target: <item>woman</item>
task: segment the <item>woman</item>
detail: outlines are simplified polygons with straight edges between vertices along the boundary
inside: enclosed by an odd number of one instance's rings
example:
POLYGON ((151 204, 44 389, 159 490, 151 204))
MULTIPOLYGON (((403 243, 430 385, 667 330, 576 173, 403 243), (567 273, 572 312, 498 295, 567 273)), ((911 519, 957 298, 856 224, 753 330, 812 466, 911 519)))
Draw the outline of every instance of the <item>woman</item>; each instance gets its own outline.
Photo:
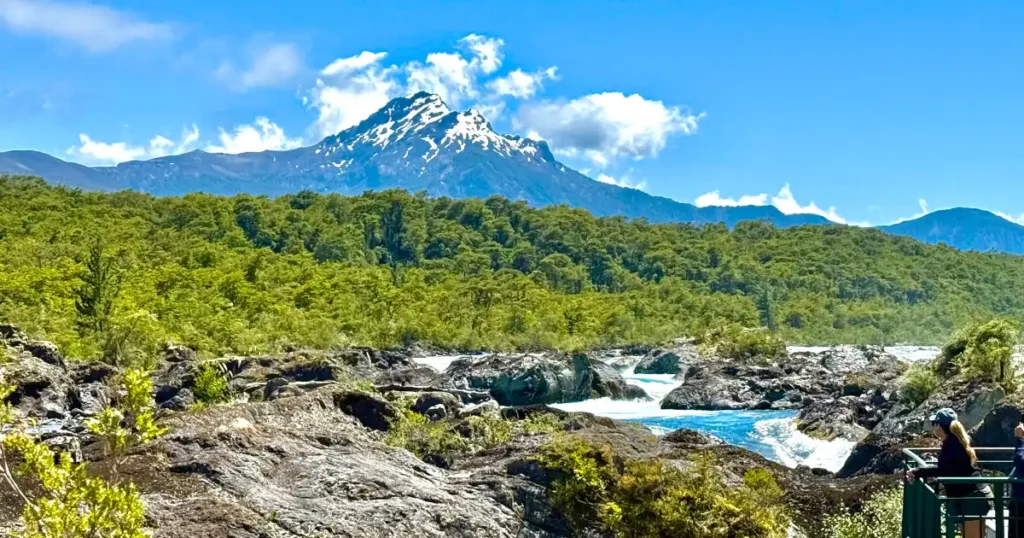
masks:
MULTIPOLYGON (((938 477, 981 477, 976 455, 970 444, 970 438, 962 424, 957 419, 957 414, 952 409, 944 408, 937 411, 930 417, 934 433, 941 441, 941 445, 937 465, 908 471, 907 480, 912 482, 915 478, 938 477)), ((947 507, 947 514, 963 522, 963 538, 982 538, 984 529, 982 518, 991 510, 992 491, 986 484, 947 484, 945 488, 946 496, 950 498, 947 507)))

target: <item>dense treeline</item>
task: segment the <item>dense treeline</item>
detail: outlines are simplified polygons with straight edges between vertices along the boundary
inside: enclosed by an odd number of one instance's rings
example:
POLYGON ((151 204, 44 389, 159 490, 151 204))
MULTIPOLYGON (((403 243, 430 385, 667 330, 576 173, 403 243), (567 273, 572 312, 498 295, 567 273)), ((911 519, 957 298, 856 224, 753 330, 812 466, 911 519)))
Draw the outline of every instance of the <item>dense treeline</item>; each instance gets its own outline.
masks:
POLYGON ((768 327, 792 342, 933 342, 944 340, 956 326, 994 315, 1017 317, 1024 313, 1024 257, 963 252, 849 226, 810 226, 781 230, 760 222, 742 223, 730 232, 725 226, 657 225, 617 218, 594 218, 585 211, 559 207, 537 209, 501 198, 454 200, 392 190, 349 197, 304 192, 279 198, 197 195, 162 199, 134 192, 90 193, 50 186, 35 178, 0 177, 0 319, 20 324, 80 356, 145 354, 172 339, 211 353, 258 353, 294 346, 326 347, 349 344, 393 346, 419 341, 460 348, 559 348, 661 340, 729 323, 768 327))

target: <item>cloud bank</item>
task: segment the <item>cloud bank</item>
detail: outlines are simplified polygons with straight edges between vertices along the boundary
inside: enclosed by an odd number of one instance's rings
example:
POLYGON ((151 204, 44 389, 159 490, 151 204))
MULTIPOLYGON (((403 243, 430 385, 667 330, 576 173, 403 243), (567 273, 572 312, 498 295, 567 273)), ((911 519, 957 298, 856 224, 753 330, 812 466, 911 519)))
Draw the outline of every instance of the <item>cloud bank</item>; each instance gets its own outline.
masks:
POLYGON ((797 214, 815 214, 837 223, 865 226, 865 223, 850 223, 839 215, 834 207, 830 207, 826 210, 819 207, 813 201, 805 205, 801 205, 795 198, 788 182, 780 190, 777 195, 771 196, 769 205, 769 195, 765 193, 750 195, 745 195, 735 199, 721 196, 719 191, 713 191, 697 197, 693 203, 699 207, 718 206, 736 207, 741 206, 760 206, 771 205, 775 207, 781 212, 788 215, 797 214))
POLYGON ((159 135, 152 138, 146 146, 134 146, 124 142, 114 142, 110 143, 94 140, 85 133, 79 134, 79 144, 68 149, 67 154, 74 159, 86 164, 99 165, 114 165, 124 162, 135 160, 149 159, 188 152, 196 148, 199 137, 199 130, 195 125, 183 131, 178 141, 174 142, 167 138, 159 135))
POLYGON ((175 34, 170 24, 148 22, 130 13, 99 5, 42 0, 0 0, 0 24, 17 33, 42 36, 60 39, 94 53, 108 52, 131 43, 170 39, 175 34))

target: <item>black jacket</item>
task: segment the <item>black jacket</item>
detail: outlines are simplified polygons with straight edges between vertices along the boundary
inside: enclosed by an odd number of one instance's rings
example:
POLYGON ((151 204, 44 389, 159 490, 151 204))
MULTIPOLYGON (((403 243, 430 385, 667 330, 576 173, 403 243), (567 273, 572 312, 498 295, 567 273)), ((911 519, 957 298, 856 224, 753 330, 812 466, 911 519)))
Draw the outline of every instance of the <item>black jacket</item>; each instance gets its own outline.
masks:
MULTIPOLYGON (((915 476, 924 478, 931 477, 982 477, 980 469, 972 463, 969 453, 959 440, 953 435, 947 435, 941 446, 936 466, 923 467, 915 471, 915 476)), ((945 486, 947 497, 960 497, 976 495, 982 486, 967 484, 949 484, 945 486)))
MULTIPOLYGON (((1014 455, 1013 460, 1014 468, 1011 476, 1018 479, 1024 479, 1024 439, 1017 438, 1015 444, 1014 455)), ((1024 484, 1015 484, 1011 484, 1011 496, 1016 499, 1024 499, 1024 484)))

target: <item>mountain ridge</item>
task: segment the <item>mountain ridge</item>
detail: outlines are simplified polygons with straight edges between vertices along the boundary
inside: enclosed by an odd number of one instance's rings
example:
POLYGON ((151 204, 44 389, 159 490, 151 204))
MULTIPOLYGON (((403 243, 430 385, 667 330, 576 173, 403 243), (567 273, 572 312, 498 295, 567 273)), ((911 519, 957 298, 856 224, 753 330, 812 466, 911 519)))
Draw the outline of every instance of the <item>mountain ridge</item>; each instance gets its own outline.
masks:
POLYGON ((829 222, 819 215, 787 215, 772 206, 749 208, 705 208, 594 180, 559 162, 545 142, 512 135, 497 134, 483 116, 476 111, 454 112, 436 95, 423 92, 394 99, 357 125, 330 136, 313 145, 290 150, 235 154, 208 153, 198 150, 185 154, 121 163, 115 166, 89 168, 36 152, 0 153, 0 172, 39 175, 52 182, 92 190, 132 189, 157 195, 179 195, 197 191, 226 195, 241 193, 276 196, 305 189, 353 195, 367 190, 402 189, 455 198, 503 196, 538 206, 565 204, 587 210, 596 215, 647 219, 652 222, 724 223, 730 227, 743 220, 767 220, 780 227, 829 222))
MULTIPOLYGON (((497 132, 478 111, 454 111, 437 95, 421 92, 393 99, 358 124, 305 147, 288 150, 226 154, 194 150, 188 153, 120 163, 114 166, 89 167, 31 150, 0 152, 0 173, 40 176, 53 183, 95 191, 131 189, 157 195, 175 196, 197 191, 227 196, 242 193, 275 196, 307 190, 355 195, 367 190, 401 189, 454 198, 484 198, 497 195, 539 206, 564 204, 588 210, 594 215, 644 218, 653 223, 674 222, 699 224, 723 223, 730 227, 744 220, 766 220, 780 227, 832 223, 816 214, 786 214, 773 206, 698 206, 598 181, 559 162, 545 142, 497 132)), ((927 243, 944 243, 963 250, 1000 251, 1024 255, 1024 227, 981 209, 957 208, 930 213, 919 218, 876 228, 891 234, 909 236, 927 243)))

